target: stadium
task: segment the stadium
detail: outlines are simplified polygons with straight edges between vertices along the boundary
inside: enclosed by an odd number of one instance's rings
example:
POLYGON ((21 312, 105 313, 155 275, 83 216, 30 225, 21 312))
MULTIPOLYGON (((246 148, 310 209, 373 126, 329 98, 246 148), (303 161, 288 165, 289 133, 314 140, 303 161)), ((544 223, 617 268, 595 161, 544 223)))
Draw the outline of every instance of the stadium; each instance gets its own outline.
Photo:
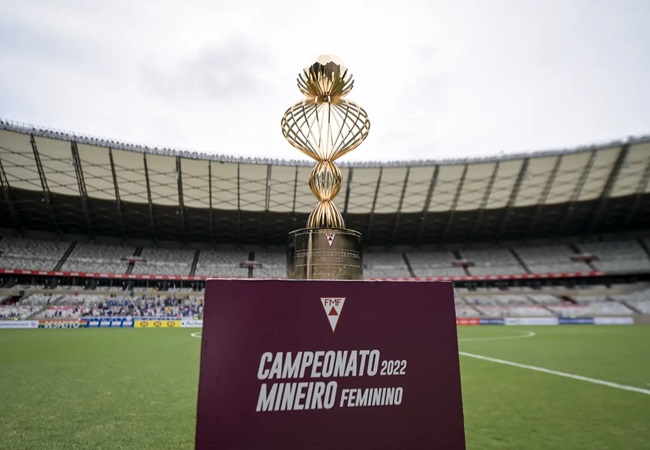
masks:
MULTIPOLYGON (((6 448, 33 448, 46 441, 51 448, 191 448, 193 444, 199 348, 200 327, 205 279, 213 277, 285 277, 286 233, 303 226, 316 203, 306 184, 312 164, 300 161, 250 159, 155 148, 0 120, 0 327, 65 328, 0 330, 3 403, 0 428, 6 448), (161 330, 130 330, 137 323, 161 330)), ((644 136, 578 148, 476 159, 341 163, 344 185, 337 200, 348 227, 364 233, 364 277, 370 279, 446 281, 454 284, 457 322, 458 330, 468 448, 648 448, 650 282, 650 137, 644 136)))

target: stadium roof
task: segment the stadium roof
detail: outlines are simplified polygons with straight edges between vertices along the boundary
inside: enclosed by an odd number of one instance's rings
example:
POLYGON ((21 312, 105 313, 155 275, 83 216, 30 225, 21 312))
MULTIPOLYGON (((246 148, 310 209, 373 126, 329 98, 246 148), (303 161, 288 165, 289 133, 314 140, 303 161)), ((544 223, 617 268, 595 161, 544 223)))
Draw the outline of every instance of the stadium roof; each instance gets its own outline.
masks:
MULTIPOLYGON (((312 164, 302 161, 256 160, 150 148, 0 121, 0 215, 3 227, 24 230, 41 230, 59 233, 143 239, 216 243, 285 244, 288 231, 303 227, 316 201, 306 184, 312 164)), ((650 229, 650 136, 571 150, 469 160, 340 164, 345 184, 336 200, 348 227, 362 232, 368 245, 412 245, 454 242, 515 239, 650 229)))

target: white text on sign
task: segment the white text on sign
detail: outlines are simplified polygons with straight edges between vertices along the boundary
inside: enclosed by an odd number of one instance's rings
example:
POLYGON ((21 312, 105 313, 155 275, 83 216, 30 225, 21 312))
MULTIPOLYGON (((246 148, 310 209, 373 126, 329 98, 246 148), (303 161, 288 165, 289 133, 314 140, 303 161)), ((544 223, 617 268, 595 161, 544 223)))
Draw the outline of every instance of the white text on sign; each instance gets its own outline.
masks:
MULTIPOLYGON (((297 352, 266 352, 262 354, 258 368, 257 377, 260 381, 279 380, 389 376, 401 376, 406 375, 407 360, 381 360, 380 350, 371 350, 305 351, 297 352)), ((308 381, 261 383, 256 412, 328 409, 340 407, 398 406, 402 404, 404 389, 400 386, 356 388, 339 388, 337 381, 308 381)))

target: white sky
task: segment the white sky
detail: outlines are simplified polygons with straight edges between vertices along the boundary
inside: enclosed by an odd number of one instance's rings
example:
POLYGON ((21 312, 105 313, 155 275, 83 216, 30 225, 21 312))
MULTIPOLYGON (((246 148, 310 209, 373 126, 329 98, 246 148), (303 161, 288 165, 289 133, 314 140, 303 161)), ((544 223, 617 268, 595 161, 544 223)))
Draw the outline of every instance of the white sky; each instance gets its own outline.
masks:
POLYGON ((302 98, 294 82, 299 72, 318 54, 337 54, 357 80, 349 98, 367 109, 372 125, 368 140, 341 161, 439 159, 573 147, 650 133, 650 1, 551 0, 401 1, 159 1, 60 1, 0 0, 0 118, 137 143, 220 154, 305 159, 282 138, 279 119, 287 108, 302 98))

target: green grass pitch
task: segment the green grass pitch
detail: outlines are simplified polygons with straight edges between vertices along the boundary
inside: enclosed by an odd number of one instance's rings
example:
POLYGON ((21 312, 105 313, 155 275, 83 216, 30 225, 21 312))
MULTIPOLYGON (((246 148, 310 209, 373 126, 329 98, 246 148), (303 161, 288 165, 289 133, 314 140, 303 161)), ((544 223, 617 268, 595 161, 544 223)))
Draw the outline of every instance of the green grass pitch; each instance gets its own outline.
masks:
MULTIPOLYGON (((38 329, 34 330, 0 330, 0 449, 193 449, 200 344, 199 339, 191 337, 192 329, 95 329, 59 330, 38 329)), ((469 450, 488 449, 650 449, 650 395, 462 356, 461 365, 467 446, 469 450)), ((650 326, 459 327, 460 351, 641 388, 647 391, 650 387, 650 326)))

